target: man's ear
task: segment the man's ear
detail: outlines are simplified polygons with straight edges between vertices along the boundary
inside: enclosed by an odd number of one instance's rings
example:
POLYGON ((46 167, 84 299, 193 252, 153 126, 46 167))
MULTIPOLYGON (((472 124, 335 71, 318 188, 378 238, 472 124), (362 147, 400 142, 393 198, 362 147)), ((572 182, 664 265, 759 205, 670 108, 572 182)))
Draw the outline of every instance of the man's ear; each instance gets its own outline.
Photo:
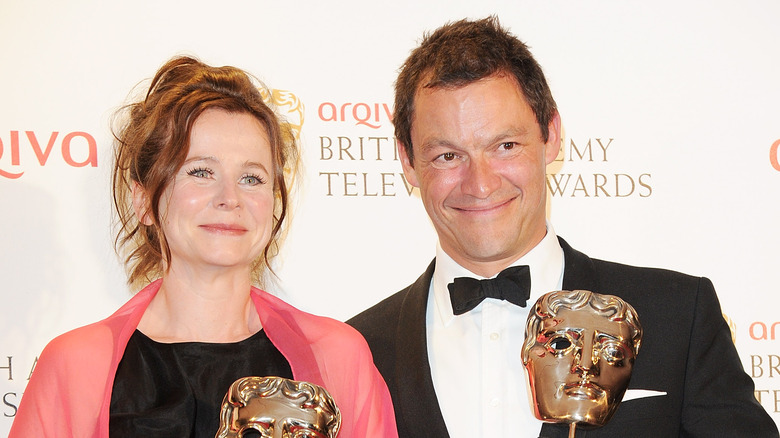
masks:
POLYGON ((153 222, 150 216, 149 199, 145 190, 138 182, 134 181, 132 183, 132 188, 133 208, 136 216, 141 224, 148 226, 152 226, 153 222))
POLYGON ((405 177, 407 182, 414 187, 419 188, 419 183, 417 179, 417 175, 412 162, 406 151, 406 147, 400 141, 396 141, 396 146, 398 151, 398 155, 400 159, 405 177))
POLYGON ((553 162, 559 154, 561 145, 561 121, 560 114, 556 111, 549 123, 547 128, 548 130, 548 140, 545 145, 545 156, 546 164, 549 164, 553 162))

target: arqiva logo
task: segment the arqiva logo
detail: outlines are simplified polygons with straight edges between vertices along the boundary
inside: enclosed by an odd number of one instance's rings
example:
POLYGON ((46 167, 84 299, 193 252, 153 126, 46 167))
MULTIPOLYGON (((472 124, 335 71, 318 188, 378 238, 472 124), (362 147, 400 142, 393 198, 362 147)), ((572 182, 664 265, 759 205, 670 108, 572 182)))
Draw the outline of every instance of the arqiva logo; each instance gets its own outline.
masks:
POLYGON ((95 138, 88 133, 79 131, 67 133, 63 137, 56 131, 50 133, 44 147, 39 139, 39 135, 34 131, 22 131, 27 140, 24 144, 20 139, 22 132, 18 131, 10 131, 9 137, 6 141, 0 136, 0 177, 11 179, 19 179, 25 172, 20 169, 23 164, 23 157, 26 165, 27 157, 21 156, 25 145, 33 151, 39 165, 43 167, 53 159, 60 159, 70 167, 83 167, 88 166, 97 167, 97 144, 95 138), (10 160, 10 165, 3 163, 4 159, 10 160), (60 146, 53 154, 56 144, 60 146))
POLYGON ((770 163, 775 170, 780 171, 780 139, 776 140, 770 148, 770 163))
POLYGON ((363 125, 375 129, 382 128, 382 121, 392 122, 392 109, 387 103, 352 103, 350 102, 339 105, 331 102, 322 102, 318 108, 318 115, 320 120, 327 122, 350 122, 354 121, 354 125, 363 125))

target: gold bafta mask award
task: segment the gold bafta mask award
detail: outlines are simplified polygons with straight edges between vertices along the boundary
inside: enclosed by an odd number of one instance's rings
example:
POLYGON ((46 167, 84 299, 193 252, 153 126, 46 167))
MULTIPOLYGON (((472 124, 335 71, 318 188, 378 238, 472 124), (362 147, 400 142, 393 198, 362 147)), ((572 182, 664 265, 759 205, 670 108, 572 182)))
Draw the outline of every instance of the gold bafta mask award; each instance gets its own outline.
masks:
POLYGON ((634 308, 618 297, 581 290, 550 292, 539 298, 528 317, 522 356, 532 396, 532 408, 536 417, 542 421, 569 424, 569 436, 573 438, 577 424, 585 427, 599 427, 605 425, 614 414, 628 386, 634 362, 641 343, 642 329, 634 308))
POLYGON ((338 408, 329 393, 323 388, 308 382, 296 381, 279 377, 245 377, 234 381, 223 400, 220 417, 220 427, 215 438, 241 438, 249 436, 263 438, 336 438, 341 425, 341 417, 338 408))

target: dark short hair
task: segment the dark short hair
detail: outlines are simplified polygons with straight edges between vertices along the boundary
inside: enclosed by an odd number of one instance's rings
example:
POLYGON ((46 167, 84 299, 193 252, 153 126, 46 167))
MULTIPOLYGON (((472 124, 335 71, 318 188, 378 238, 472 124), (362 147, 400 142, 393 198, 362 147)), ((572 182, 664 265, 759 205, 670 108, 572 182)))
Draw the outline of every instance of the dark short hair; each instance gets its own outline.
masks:
POLYGON ((263 265, 268 267, 269 258, 278 251, 278 241, 287 212, 290 175, 294 173, 298 155, 296 142, 288 124, 284 123, 264 100, 261 90, 266 88, 243 70, 231 66, 213 67, 191 57, 182 56, 172 58, 157 71, 144 97, 121 108, 116 114, 112 192, 118 225, 115 243, 117 251, 124 256, 129 276, 128 283, 134 284, 163 274, 163 260, 170 267, 170 250, 161 226, 160 203, 163 193, 185 161, 188 153, 191 130, 197 118, 206 110, 215 108, 234 113, 246 113, 258 120, 268 136, 273 160, 275 205, 273 229, 270 241, 253 267, 254 280, 258 282, 263 265), (138 184, 148 196, 148 213, 153 224, 146 226, 134 213, 132 203, 132 184, 138 184))
POLYGON ((448 23, 431 33, 425 35, 420 45, 413 50, 403 65, 395 84, 394 122, 396 138, 404 147, 413 165, 413 149, 411 139, 412 120, 414 115, 415 96, 420 88, 458 88, 490 76, 504 74, 515 78, 525 98, 531 107, 542 132, 542 140, 546 142, 549 136, 548 127, 550 121, 558 110, 542 70, 525 44, 500 25, 496 17, 492 16, 475 21, 465 20, 448 23))

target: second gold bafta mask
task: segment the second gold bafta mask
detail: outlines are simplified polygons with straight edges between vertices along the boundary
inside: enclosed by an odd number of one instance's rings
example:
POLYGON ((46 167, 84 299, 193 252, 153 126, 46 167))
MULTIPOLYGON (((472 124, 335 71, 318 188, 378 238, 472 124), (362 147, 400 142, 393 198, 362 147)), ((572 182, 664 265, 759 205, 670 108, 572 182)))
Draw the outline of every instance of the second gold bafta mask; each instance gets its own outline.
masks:
POLYGON ((640 346, 642 331, 636 312, 629 304, 617 297, 580 290, 551 292, 539 298, 527 321, 525 341, 522 356, 532 394, 534 415, 539 419, 547 422, 568 423, 573 429, 575 424, 598 427, 607 423, 615 412, 628 386, 635 358, 640 346))
POLYGON ((307 382, 296 381, 278 377, 245 377, 235 381, 225 396, 220 413, 220 428, 215 438, 242 438, 244 434, 266 438, 336 438, 341 424, 340 412, 332 398, 324 388, 307 382))

